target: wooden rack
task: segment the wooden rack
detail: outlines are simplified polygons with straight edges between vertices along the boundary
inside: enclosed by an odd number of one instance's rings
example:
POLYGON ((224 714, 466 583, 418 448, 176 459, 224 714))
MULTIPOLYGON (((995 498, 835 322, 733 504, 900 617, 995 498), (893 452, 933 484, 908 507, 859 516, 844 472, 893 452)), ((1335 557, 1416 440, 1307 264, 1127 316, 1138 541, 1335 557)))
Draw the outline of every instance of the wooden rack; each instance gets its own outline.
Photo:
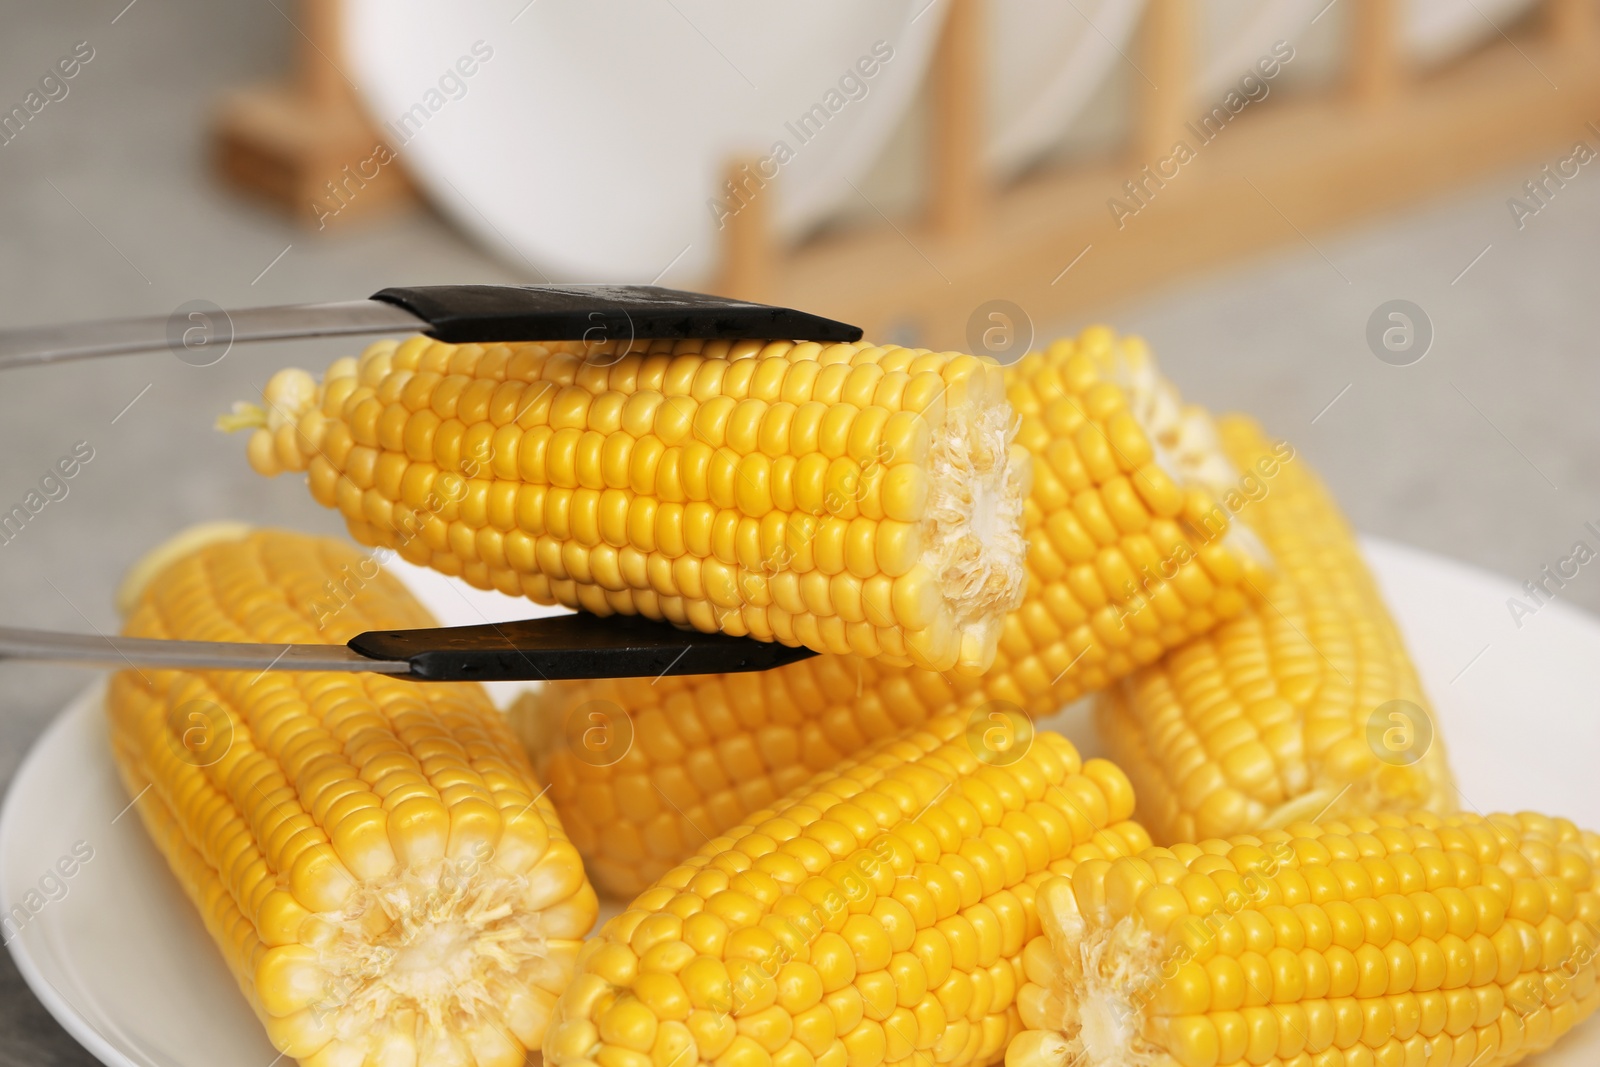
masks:
POLYGON ((397 162, 375 165, 375 151, 391 147, 366 118, 342 67, 338 0, 299 0, 292 10, 296 49, 293 73, 285 82, 235 90, 224 97, 214 119, 211 134, 213 163, 224 182, 287 213, 290 218, 313 230, 382 214, 415 199, 414 189, 397 162))
POLYGON ((724 265, 713 284, 725 293, 815 310, 865 327, 869 336, 912 333, 919 345, 964 347, 969 316, 984 302, 1001 297, 1020 305, 1036 322, 1102 308, 1159 282, 1275 245, 1297 242, 1525 161, 1551 162, 1579 140, 1597 137, 1585 124, 1600 119, 1600 29, 1595 0, 1545 0, 1530 26, 1426 77, 1406 69, 1396 40, 1400 0, 1344 0, 1350 33, 1345 76, 1334 91, 1273 99, 1202 149, 1136 216, 1116 222, 1106 202, 1146 165, 1168 155, 1183 125, 1208 109, 1192 93, 1193 0, 1150 0, 1138 35, 1139 64, 1162 89, 1143 92, 1126 152, 1119 157, 1035 175, 999 190, 979 170, 983 81, 982 0, 944 0, 950 7, 929 89, 934 126, 928 170, 934 178, 920 219, 862 223, 785 250, 766 233, 763 213, 746 209, 724 230, 724 265))
MULTIPOLYGON (((1400 0, 1341 0, 1349 32, 1344 78, 1329 92, 1278 96, 1248 109, 1131 218, 1114 219, 1107 202, 1146 166, 1168 155, 1185 126, 1211 107, 1194 93, 1195 0, 1148 0, 1137 40, 1137 61, 1157 90, 1143 83, 1126 149, 1112 158, 1044 171, 1000 189, 983 171, 984 0, 938 0, 949 8, 926 90, 933 118, 926 199, 919 218, 863 222, 787 248, 772 234, 765 198, 755 197, 722 230, 721 266, 704 284, 715 292, 806 308, 863 325, 871 336, 912 336, 922 345, 963 347, 972 311, 998 297, 1018 304, 1037 322, 1102 308, 1158 283, 1275 245, 1297 242, 1525 161, 1549 162, 1595 135, 1585 124, 1600 119, 1600 0, 1543 0, 1530 24, 1427 77, 1407 69, 1397 42, 1400 0)), ((340 65, 337 0, 300 0, 294 14, 299 41, 295 74, 288 84, 242 91, 227 98, 214 125, 215 159, 226 180, 280 205, 311 228, 344 168, 370 156, 381 136, 363 116, 340 65)), ((399 165, 389 164, 336 214, 337 223, 380 213, 415 196, 399 165)))

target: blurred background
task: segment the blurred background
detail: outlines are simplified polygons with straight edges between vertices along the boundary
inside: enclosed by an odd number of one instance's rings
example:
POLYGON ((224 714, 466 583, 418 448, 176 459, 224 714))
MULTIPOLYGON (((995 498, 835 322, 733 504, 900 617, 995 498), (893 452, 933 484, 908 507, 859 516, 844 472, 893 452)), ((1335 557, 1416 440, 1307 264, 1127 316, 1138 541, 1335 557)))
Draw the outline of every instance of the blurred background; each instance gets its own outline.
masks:
MULTIPOLYGON (((745 5, 726 0, 479 0, 450 6, 389 0, 67 0, 0 3, 0 328, 124 315, 186 316, 195 308, 356 299, 387 285, 452 282, 651 281, 781 303, 858 323, 878 340, 980 351, 1004 359, 1095 322, 1143 335, 1186 396, 1217 410, 1248 410, 1310 457, 1360 528, 1527 581, 1600 534, 1597 397, 1600 98, 1600 12, 1593 0, 932 0, 745 5)), ((325 343, 184 351, 10 373, 0 389, 0 512, 42 501, 29 523, 0 541, 0 617, 5 624, 111 631, 117 578, 144 549, 189 523, 225 517, 338 532, 293 478, 261 481, 211 421, 287 364, 319 369, 351 346, 325 343), (41 484, 67 456, 79 461, 73 478, 41 484)), ((61 668, 9 664, 0 670, 0 783, 85 676, 61 668)), ((0 959, 0 1063, 88 1063, 0 959)), ((1600 580, 1585 569, 1559 592, 1567 603, 1600 609, 1600 580)))

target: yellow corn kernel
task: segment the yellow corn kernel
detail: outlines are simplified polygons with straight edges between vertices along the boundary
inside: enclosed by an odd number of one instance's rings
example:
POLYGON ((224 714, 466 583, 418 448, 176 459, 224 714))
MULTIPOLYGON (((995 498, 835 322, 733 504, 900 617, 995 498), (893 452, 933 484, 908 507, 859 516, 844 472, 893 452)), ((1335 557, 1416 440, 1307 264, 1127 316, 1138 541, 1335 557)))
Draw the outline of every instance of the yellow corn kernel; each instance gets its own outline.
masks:
POLYGON ((453 346, 417 338, 373 344, 357 361, 342 360, 319 387, 303 370, 284 371, 268 382, 265 408, 243 408, 220 424, 254 431, 246 454, 262 475, 311 469, 315 499, 343 511, 355 536, 474 584, 602 613, 625 612, 936 671, 979 674, 991 665, 1004 620, 1025 593, 1023 513, 1032 459, 1013 443, 1017 425, 998 368, 966 356, 867 345, 647 341, 630 354, 572 343, 453 346), (803 602, 771 611, 769 579, 787 572, 899 580, 921 567, 927 595, 880 598, 883 611, 859 616, 852 631, 803 602), (740 565, 742 574, 701 587, 626 561, 628 549, 740 565), (696 530, 656 526, 667 506, 738 533, 736 554, 696 530), (493 503, 534 486, 551 488, 543 510, 510 508, 512 528, 481 533, 508 510, 493 503), (747 538, 743 527, 763 522, 809 530, 801 545, 747 538), (938 389, 919 387, 902 367, 916 366, 938 389), (539 539, 533 552, 510 534, 539 539))
MULTIPOLYGON (((119 771, 147 829, 191 899, 278 1051, 308 1063, 388 1064, 454 1054, 481 1064, 518 1064, 544 1040, 547 1021, 597 913, 596 896, 518 744, 479 686, 426 685, 373 674, 129 670, 112 677, 106 704, 119 771)), ((135 568, 119 594, 130 636, 244 642, 342 643, 365 630, 435 625, 428 615, 376 561, 338 542, 285 532, 216 527, 181 536, 135 568)))
POLYGON ((1023 983, 1023 946, 1038 929, 1034 901, 1039 883, 1145 850, 1149 836, 1127 817, 1133 793, 1118 769, 1100 759, 1084 762, 1065 738, 1042 732, 1003 766, 978 758, 986 750, 969 739, 967 715, 940 716, 866 747, 711 841, 635 899, 630 908, 606 924, 579 963, 579 974, 558 1004, 544 1052, 550 1065, 625 1063, 681 1017, 690 1037, 684 1062, 875 1067, 923 1054, 956 1067, 992 1063, 1020 1027, 1014 992, 1023 983), (614 960, 644 943, 652 954, 679 948, 686 962, 671 983, 614 960))
POLYGON ((1168 1064, 1232 1067, 1272 1063, 1453 1064, 1506 1067, 1542 1051, 1600 1006, 1594 947, 1600 836, 1540 815, 1445 815, 1417 812, 1291 824, 1284 829, 1078 864, 1070 875, 1046 879, 1035 896, 1041 930, 1024 949, 1017 1005, 1023 1029, 1007 1048, 1006 1067, 1119 1067, 1168 1064), (1563 910, 1536 923, 1511 915, 1518 903, 1542 896, 1562 898, 1563 910), (1346 939, 1332 932, 1352 918, 1359 927, 1346 939), (1418 917, 1418 924, 1396 926, 1383 916, 1418 917), (1206 884, 1229 889, 1206 897, 1199 890, 1206 884), (1175 887, 1187 885, 1197 897, 1188 903, 1175 887), (1453 913, 1445 902, 1473 900, 1453 913), (1444 960, 1459 960, 1451 977, 1444 960), (1560 951, 1545 955, 1546 938, 1560 951))
MULTIPOLYGON (((884 422, 879 443, 904 456, 882 478, 883 518, 827 516, 813 528, 789 522, 788 565, 774 574, 731 577, 768 593, 775 608, 793 618, 810 610, 853 654, 824 656, 756 675, 550 683, 524 699, 515 712, 526 743, 599 887, 618 895, 637 894, 701 843, 864 745, 957 705, 968 710, 1000 738, 1026 715, 1044 717, 1245 608, 1264 579, 1248 528, 1231 518, 1241 483, 1202 411, 1182 404, 1155 370, 1142 342, 1097 328, 1028 356, 1004 372, 1010 399, 1022 420, 1016 441, 1038 457, 1026 507, 1028 596, 1004 622, 995 663, 981 679, 873 661, 891 620, 936 622, 943 593, 908 515, 929 495, 926 468, 912 459, 931 453, 925 427, 901 411, 884 422), (590 706, 635 727, 633 750, 614 768, 573 744, 567 721, 590 706), (623 775, 668 799, 642 821, 608 801, 623 775), (1084 441, 1106 481, 1091 481, 1077 444, 1084 441), (1074 509, 1078 499, 1099 534, 1091 534, 1074 509), (1202 560, 1212 556, 1219 576, 1211 577, 1202 560), (881 572, 860 578, 871 561, 881 572)), ((796 502, 824 498, 834 469, 854 468, 856 459, 808 453, 795 464, 796 502)), ((821 434, 828 407, 814 398, 795 409, 790 434, 821 434)), ((903 397, 941 398, 942 378, 908 372, 903 397)), ((719 605, 735 598, 708 575, 707 591, 719 605)))
POLYGON ((1279 570, 1259 602, 1102 694, 1095 717, 1115 759, 1126 768, 1138 791, 1140 818, 1159 842, 1168 843, 1252 832, 1319 815, 1426 809, 1444 813, 1455 806, 1453 783, 1427 701, 1349 526, 1308 463, 1285 442, 1270 443, 1252 421, 1236 416, 1221 420, 1222 439, 1237 467, 1252 472, 1258 491, 1239 505, 1237 519, 1257 532, 1279 570))

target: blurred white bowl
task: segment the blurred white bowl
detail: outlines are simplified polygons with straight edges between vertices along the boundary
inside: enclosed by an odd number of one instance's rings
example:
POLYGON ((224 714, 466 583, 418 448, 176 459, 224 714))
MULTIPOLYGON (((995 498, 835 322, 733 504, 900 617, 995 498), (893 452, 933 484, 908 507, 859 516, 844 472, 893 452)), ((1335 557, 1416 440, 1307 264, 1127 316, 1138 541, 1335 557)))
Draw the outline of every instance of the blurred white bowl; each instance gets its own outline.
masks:
POLYGON ((769 217, 780 235, 794 237, 824 218, 872 163, 921 81, 947 5, 934 0, 885 0, 869 5, 840 0, 754 5, 731 0, 490 0, 446 5, 417 0, 351 0, 343 6, 348 71, 410 172, 444 211, 480 240, 560 280, 622 282, 700 278, 716 263, 717 212, 727 164, 736 156, 770 157, 781 141, 793 157, 774 161, 769 217))
POLYGON ((1145 0, 993 0, 988 4, 986 112, 989 132, 985 163, 993 176, 1005 180, 1053 148, 1117 63, 1135 61, 1130 50, 1145 0))
POLYGON ((1429 66, 1447 60, 1501 34, 1504 29, 1532 5, 1532 0, 1411 0, 1405 5, 1402 38, 1406 53, 1413 61, 1429 66))
POLYGON ((1196 91, 1206 101, 1225 93, 1247 74, 1259 75, 1256 64, 1271 52, 1276 42, 1287 41, 1291 46, 1304 35, 1328 0, 1206 0, 1199 7, 1200 56, 1197 61, 1196 91))

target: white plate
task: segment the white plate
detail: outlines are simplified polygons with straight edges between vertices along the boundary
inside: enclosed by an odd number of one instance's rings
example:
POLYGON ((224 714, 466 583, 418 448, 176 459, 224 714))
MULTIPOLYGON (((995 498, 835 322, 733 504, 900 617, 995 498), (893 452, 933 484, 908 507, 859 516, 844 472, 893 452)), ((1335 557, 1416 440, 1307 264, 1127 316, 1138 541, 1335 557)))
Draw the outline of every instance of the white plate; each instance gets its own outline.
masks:
MULTIPOLYGON (((79 840, 93 848, 93 857, 65 881, 66 894, 44 905, 10 941, 9 948, 31 989, 70 1033, 107 1064, 170 1067, 267 1066, 275 1056, 195 914, 131 812, 108 755, 98 685, 71 704, 34 747, 14 780, 0 819, 0 903, 8 913, 79 840)), ((1544 606, 1517 630, 1505 603, 1519 591, 1507 580, 1412 549, 1369 538, 1364 545, 1436 705, 1466 805, 1483 811, 1532 809, 1569 816, 1587 827, 1600 827, 1600 791, 1593 786, 1594 767, 1600 763, 1600 717, 1593 712, 1600 681, 1600 620, 1557 603, 1544 606)), ((1600 1025, 1592 1020, 1539 1060, 1540 1067, 1577 1067, 1600 1058, 1600 1025)))
POLYGON ((1404 9, 1401 40, 1411 58, 1425 65, 1442 62, 1482 42, 1496 38, 1532 5, 1532 0, 1409 0, 1404 9))
POLYGON ((1054 145, 1116 65, 1132 54, 1133 37, 1145 0, 1077 0, 1076 4, 1055 0, 995 0, 989 5, 987 35, 987 116, 989 135, 985 158, 991 174, 1004 179, 1036 160, 1054 145))
POLYGON ((768 213, 778 233, 793 237, 822 219, 871 165, 921 81, 946 5, 936 0, 835 0, 753 5, 734 0, 489 0, 447 5, 424 0, 351 0, 343 6, 348 69, 381 126, 415 115, 392 140, 409 171, 456 221, 485 242, 566 280, 622 282, 700 278, 715 262, 717 228, 707 200, 720 196, 726 164, 736 155, 767 157, 780 140, 795 153, 779 170, 768 213), (860 90, 849 84, 820 132, 803 140, 787 127, 815 105, 833 107, 827 93, 881 41, 893 55, 860 90))

